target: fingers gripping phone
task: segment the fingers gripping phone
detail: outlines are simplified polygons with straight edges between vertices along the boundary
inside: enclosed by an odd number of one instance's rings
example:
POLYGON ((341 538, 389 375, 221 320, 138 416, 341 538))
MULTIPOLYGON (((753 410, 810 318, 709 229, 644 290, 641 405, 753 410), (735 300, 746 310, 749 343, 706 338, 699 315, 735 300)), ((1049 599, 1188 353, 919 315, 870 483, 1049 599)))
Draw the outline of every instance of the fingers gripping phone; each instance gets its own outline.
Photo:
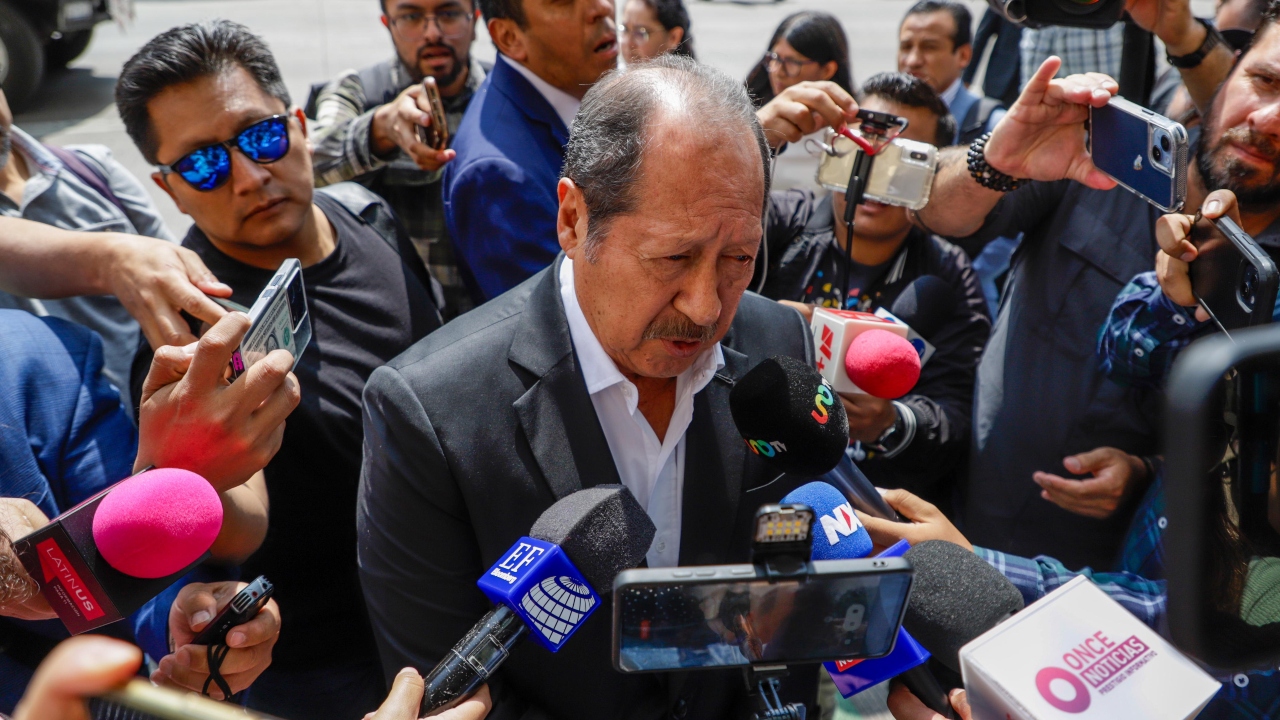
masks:
POLYGON ((230 373, 232 381, 273 350, 286 349, 292 354, 295 367, 311 339, 312 333, 300 261, 292 258, 285 261, 260 294, 248 312, 252 325, 231 358, 230 373))
POLYGON ((1178 212, 1186 200, 1189 143, 1187 132, 1181 124, 1120 97, 1113 97, 1106 106, 1090 109, 1089 149, 1095 166, 1125 188, 1166 212, 1178 212))
POLYGON ((1265 251, 1229 217, 1224 216, 1215 220, 1199 217, 1192 227, 1191 240, 1198 250, 1198 256, 1189 266, 1193 294, 1217 326, 1225 333, 1271 321, 1280 281, 1280 273, 1270 255, 1265 251))
POLYGON ((190 643, 205 646, 226 644, 226 635, 232 628, 249 621, 258 615, 270 600, 274 592, 274 585, 263 576, 258 576, 255 580, 239 591, 208 625, 190 643))
POLYGON ((448 123, 439 90, 433 79, 425 79, 423 83, 424 93, 430 107, 431 122, 429 126, 417 126, 418 137, 421 142, 438 151, 447 148, 449 137, 448 123))

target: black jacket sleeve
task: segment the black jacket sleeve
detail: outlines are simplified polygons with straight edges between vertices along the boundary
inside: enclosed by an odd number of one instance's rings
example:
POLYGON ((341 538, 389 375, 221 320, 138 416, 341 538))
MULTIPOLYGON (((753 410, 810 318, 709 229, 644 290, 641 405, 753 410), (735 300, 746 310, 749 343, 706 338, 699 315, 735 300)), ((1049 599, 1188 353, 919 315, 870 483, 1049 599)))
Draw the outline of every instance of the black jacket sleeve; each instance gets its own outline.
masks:
POLYGON ((971 416, 977 365, 992 328, 981 286, 962 250, 948 242, 932 239, 930 271, 950 284, 958 301, 950 318, 929 340, 936 352, 923 367, 920 378, 912 393, 900 399, 916 418, 916 430, 910 444, 893 457, 873 456, 858 464, 877 485, 904 488, 931 501, 945 498, 950 491, 945 482, 957 469, 965 457, 971 430, 971 416))

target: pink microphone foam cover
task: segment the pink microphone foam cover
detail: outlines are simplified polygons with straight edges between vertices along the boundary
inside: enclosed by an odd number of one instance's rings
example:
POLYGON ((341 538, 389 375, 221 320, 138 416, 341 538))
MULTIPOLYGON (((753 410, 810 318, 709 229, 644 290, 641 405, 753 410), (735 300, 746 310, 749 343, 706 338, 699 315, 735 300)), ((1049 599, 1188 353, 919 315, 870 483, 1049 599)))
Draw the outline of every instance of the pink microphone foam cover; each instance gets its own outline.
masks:
POLYGON ((918 381, 921 369, 920 359, 914 347, 905 338, 885 330, 869 330, 861 333, 851 342, 845 358, 845 367, 850 379, 867 394, 884 399, 896 399, 908 393, 918 381))
POLYGON ((115 569, 129 576, 149 579, 165 577, 181 570, 196 560, 211 547, 221 528, 223 513, 218 493, 203 477, 182 469, 164 468, 145 472, 120 482, 103 499, 94 516, 92 528, 94 540, 102 557, 115 569))

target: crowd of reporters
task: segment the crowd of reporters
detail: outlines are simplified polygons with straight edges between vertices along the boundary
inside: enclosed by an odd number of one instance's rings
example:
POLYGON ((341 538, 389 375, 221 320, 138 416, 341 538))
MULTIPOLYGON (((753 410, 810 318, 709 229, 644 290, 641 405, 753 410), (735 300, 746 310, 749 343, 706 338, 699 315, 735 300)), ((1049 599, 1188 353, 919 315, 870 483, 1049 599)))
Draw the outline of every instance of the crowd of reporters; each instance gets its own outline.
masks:
MULTIPOLYGON (((863 393, 840 396, 850 421, 850 456, 909 523, 862 518, 876 544, 944 539, 973 550, 1034 601, 1082 572, 1155 629, 1165 621, 1162 473, 1158 428, 1162 385, 1173 359, 1193 339, 1214 331, 1189 291, 1189 215, 1164 215, 1094 167, 1083 141, 1089 108, 1104 105, 1119 90, 1107 63, 1071 67, 1041 56, 1056 30, 1021 39, 1021 92, 996 68, 1009 28, 985 17, 977 37, 993 43, 985 91, 972 85, 972 16, 950 0, 921 0, 899 23, 898 71, 855 83, 846 35, 834 16, 809 11, 791 14, 771 38, 745 83, 697 62, 689 12, 677 0, 381 0, 394 52, 387 61, 315 84, 304 109, 291 98, 269 48, 251 29, 223 20, 176 27, 152 39, 124 65, 115 92, 119 112, 154 181, 195 224, 179 244, 165 227, 140 181, 100 147, 50 148, 15 127, 0 101, 0 528, 13 540, 130 474, 147 467, 180 467, 199 472, 220 492, 224 524, 209 562, 130 617, 120 634, 141 647, 153 682, 201 691, 211 670, 203 650, 189 643, 236 591, 260 573, 277 584, 262 614, 232 631, 219 669, 237 702, 285 718, 415 718, 425 674, 487 608, 474 580, 552 502, 569 490, 609 482, 626 485, 658 528, 650 567, 746 561, 745 517, 795 486, 767 481, 726 428, 728 386, 754 364, 777 354, 815 362, 808 322, 816 308, 887 310, 910 285, 926 276, 941 280, 950 302, 928 337, 936 352, 907 396, 887 401, 863 393), (855 125, 859 108, 908 118, 904 138, 938 146, 939 164, 929 201, 920 211, 866 201, 850 226, 844 196, 807 182, 817 165, 808 150, 822 129, 855 125), (280 349, 227 383, 224 371, 250 320, 214 300, 249 306, 285 258, 299 258, 314 340, 296 360, 280 349), (418 130, 433 122, 427 80, 439 91, 449 147, 431 147, 418 130), (472 57, 476 25, 483 21, 498 52, 495 64, 472 57)), ((1280 7, 1233 0, 1219 5, 1217 25, 1194 18, 1186 1, 1131 0, 1128 15, 1155 33, 1175 65, 1159 78, 1151 107, 1197 127, 1185 213, 1232 217, 1274 253, 1280 192, 1280 7)), ((730 717, 741 681, 620 679, 598 617, 589 637, 553 659, 532 648, 515 655, 493 685, 443 717, 730 717)), ((95 694, 140 671, 138 651, 101 637, 59 643, 66 635, 5 542, 0 554, 0 710, 20 718, 81 717, 77 697, 95 694)), ((1227 681, 1205 717, 1264 717, 1280 708, 1280 677, 1254 672, 1247 687, 1227 681)), ((931 717, 902 687, 888 705, 901 718, 931 717)), ((816 675, 788 690, 816 705, 816 675)))

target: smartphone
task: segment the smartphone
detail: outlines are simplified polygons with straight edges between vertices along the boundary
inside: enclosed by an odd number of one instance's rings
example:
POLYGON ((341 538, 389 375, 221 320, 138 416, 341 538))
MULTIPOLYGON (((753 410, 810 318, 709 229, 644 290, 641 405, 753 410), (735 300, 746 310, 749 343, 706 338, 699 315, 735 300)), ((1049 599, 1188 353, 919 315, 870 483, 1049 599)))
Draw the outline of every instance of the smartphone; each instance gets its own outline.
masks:
POLYGON ((1280 279, 1275 262, 1263 249, 1230 218, 1225 216, 1214 221, 1202 217, 1192 228, 1191 239, 1199 251, 1197 259, 1188 265, 1194 296, 1222 331, 1228 333, 1234 330, 1271 322, 1280 279))
POLYGON ((809 572, 799 577, 769 578, 763 568, 752 564, 627 570, 616 577, 613 592, 613 661, 616 669, 625 673, 719 669, 765 664, 789 664, 882 657, 892 651, 908 601, 914 572, 908 561, 901 558, 813 561, 809 572))
POLYGON ((226 644, 226 636, 230 629, 249 621, 257 615, 270 599, 274 592, 274 585, 262 575, 258 577, 239 591, 208 625, 192 640, 191 644, 206 646, 226 644))
MULTIPOLYGON (((867 182, 863 198, 887 204, 919 210, 927 204, 937 164, 937 147, 928 144, 896 137, 875 155, 870 176, 867 182)), ((829 131, 826 143, 835 153, 823 152, 820 160, 816 177, 818 184, 829 189, 842 192, 847 189, 857 148, 853 141, 829 131)))
POLYGON ((254 712, 240 706, 213 700, 189 691, 181 691, 153 685, 145 679, 135 678, 121 688, 89 700, 90 716, 97 720, 278 720, 273 716, 254 712))
POLYGON ((1179 123, 1120 97, 1113 97, 1104 107, 1090 109, 1089 149, 1095 166, 1125 188, 1166 212, 1176 212, 1182 208, 1186 198, 1189 141, 1186 129, 1179 123))
POLYGON ((312 332, 303 282, 302 270, 299 260, 291 258, 284 261, 248 311, 252 324, 238 348, 232 355, 230 374, 232 381, 249 367, 275 349, 286 349, 293 355, 295 367, 311 339, 312 332))
POLYGON ((423 81, 424 93, 430 107, 431 123, 429 127, 418 125, 416 129, 421 142, 436 150, 442 150, 447 147, 449 138, 448 122, 438 88, 433 79, 429 78, 423 81))

